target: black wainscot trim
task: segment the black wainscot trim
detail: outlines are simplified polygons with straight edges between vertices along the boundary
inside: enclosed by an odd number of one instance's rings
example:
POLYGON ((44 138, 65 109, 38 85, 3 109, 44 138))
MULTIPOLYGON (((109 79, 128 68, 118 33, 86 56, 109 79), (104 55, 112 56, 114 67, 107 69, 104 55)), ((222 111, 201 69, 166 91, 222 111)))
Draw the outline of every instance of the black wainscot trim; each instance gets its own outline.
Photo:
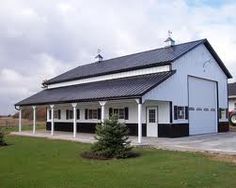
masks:
POLYGON ((228 132, 229 130, 229 122, 219 122, 218 127, 218 132, 228 132))
POLYGON ((182 124, 158 124, 158 137, 164 137, 173 138, 180 137, 189 136, 189 125, 188 123, 184 123, 182 124))
MULTIPOLYGON (((77 132, 82 133, 95 133, 97 123, 77 123, 77 132)), ((54 122, 54 130, 56 131, 73 132, 73 123, 71 122, 54 122)), ((138 136, 138 124, 126 124, 129 130, 129 135, 132 136, 138 136)), ((142 124, 142 136, 146 136, 146 124, 142 124)), ((51 130, 51 122, 47 122, 46 126, 46 130, 51 130)))

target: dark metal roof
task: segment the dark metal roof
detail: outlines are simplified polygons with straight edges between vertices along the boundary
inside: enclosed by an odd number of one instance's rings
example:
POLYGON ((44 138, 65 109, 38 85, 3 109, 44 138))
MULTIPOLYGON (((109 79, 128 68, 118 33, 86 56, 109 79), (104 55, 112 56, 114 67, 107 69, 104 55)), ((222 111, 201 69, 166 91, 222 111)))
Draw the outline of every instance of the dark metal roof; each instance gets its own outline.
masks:
POLYGON ((39 105, 58 103, 79 102, 94 101, 101 100, 133 98, 140 97, 150 90, 158 85, 171 76, 176 72, 174 71, 166 71, 168 72, 163 72, 152 74, 132 77, 95 82, 77 85, 70 86, 44 90, 14 105, 16 106, 39 105))
POLYGON ((205 44, 205 45, 211 53, 227 76, 230 78, 232 77, 227 69, 214 50, 206 39, 196 41, 175 45, 170 47, 166 47, 152 50, 133 54, 120 57, 112 59, 102 61, 80 66, 62 74, 45 82, 46 84, 50 84, 73 80, 78 79, 91 77, 124 71, 133 70, 141 68, 156 66, 161 65, 169 64, 197 46, 201 44, 205 44))
POLYGON ((231 96, 236 96, 236 82, 232 83, 229 83, 228 86, 228 95, 231 96))

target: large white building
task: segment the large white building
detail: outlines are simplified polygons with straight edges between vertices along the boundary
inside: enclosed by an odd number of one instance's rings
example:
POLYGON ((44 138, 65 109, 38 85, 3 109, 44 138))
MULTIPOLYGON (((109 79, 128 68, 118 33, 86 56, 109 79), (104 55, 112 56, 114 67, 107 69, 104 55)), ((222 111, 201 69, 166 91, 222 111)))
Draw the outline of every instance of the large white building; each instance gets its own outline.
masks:
POLYGON ((142 136, 153 137, 179 137, 200 134, 221 132, 228 130, 228 119, 227 115, 228 107, 228 98, 227 89, 228 79, 232 77, 228 70, 210 44, 206 39, 176 45, 169 37, 167 41, 167 46, 160 48, 107 60, 103 60, 99 54, 97 62, 81 66, 67 72, 49 80, 44 83, 44 90, 16 104, 20 110, 25 106, 32 106, 34 111, 36 107, 42 105, 47 107, 47 128, 53 134, 54 130, 67 131, 71 131, 75 137, 77 132, 85 132, 94 133, 96 124, 101 122, 113 114, 117 114, 120 121, 125 123, 129 127, 130 135, 137 135, 140 143, 142 136))

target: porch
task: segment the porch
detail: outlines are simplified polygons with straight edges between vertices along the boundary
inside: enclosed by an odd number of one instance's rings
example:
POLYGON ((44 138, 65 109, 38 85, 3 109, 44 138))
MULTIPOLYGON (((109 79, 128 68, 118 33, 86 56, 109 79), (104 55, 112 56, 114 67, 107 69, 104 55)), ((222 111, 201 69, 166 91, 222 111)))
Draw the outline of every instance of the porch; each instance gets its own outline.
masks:
POLYGON ((103 123, 105 119, 109 118, 112 113, 118 115, 119 121, 126 124, 133 135, 137 136, 137 142, 142 143, 142 136, 146 136, 158 137, 158 126, 163 127, 164 133, 172 121, 172 101, 159 100, 158 96, 146 96, 147 93, 173 75, 176 71, 165 71, 151 74, 115 79, 92 82, 74 85, 69 85, 65 87, 50 87, 26 99, 15 104, 19 111, 19 133, 22 129, 21 117, 24 106, 31 106, 33 111, 33 127, 32 134, 36 134, 36 110, 38 106, 45 106, 47 109, 47 130, 50 130, 51 137, 55 135, 55 131, 62 130, 57 128, 62 124, 67 128, 69 127, 68 131, 72 132, 73 138, 78 137, 78 132, 86 132, 85 129, 93 123, 93 133, 95 130, 95 125, 99 123, 103 123))
POLYGON ((89 133, 95 133, 95 128, 97 124, 104 122, 104 120, 109 118, 111 114, 116 114, 120 122, 126 124, 129 130, 131 140, 138 139, 133 143, 137 143, 141 144, 143 136, 158 137, 158 126, 162 127, 169 124, 171 120, 171 102, 154 100, 147 100, 143 101, 140 99, 125 99, 121 100, 97 101, 87 102, 69 103, 46 105, 33 105, 32 110, 33 112, 32 131, 26 131, 22 132, 22 110, 24 110, 24 106, 19 107, 19 131, 18 135, 46 137, 49 138, 55 137, 55 139, 64 139, 68 140, 86 142, 90 143, 94 141, 89 133), (36 130, 37 118, 37 108, 40 106, 47 108, 46 130, 36 130))

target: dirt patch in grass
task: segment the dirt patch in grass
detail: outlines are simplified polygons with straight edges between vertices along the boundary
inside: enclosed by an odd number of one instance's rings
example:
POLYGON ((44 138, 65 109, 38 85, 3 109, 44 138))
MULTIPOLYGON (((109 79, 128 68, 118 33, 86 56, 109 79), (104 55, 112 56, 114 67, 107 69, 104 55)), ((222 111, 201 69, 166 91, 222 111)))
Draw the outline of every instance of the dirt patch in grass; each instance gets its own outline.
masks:
POLYGON ((210 159, 212 160, 219 161, 234 163, 236 166, 236 155, 219 154, 216 154, 206 153, 205 155, 210 159))

